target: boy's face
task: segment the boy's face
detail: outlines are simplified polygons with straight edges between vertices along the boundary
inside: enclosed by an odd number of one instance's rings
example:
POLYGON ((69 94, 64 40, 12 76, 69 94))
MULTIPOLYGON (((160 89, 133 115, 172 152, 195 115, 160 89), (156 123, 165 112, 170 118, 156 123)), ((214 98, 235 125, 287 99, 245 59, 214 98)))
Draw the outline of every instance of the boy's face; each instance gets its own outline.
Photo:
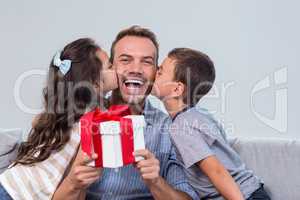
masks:
POLYGON ((168 99, 171 98, 178 96, 176 92, 177 84, 178 84, 175 80, 174 82, 175 66, 175 60, 168 57, 164 59, 164 60, 156 74, 156 77, 153 88, 152 93, 154 95, 163 101, 168 99))

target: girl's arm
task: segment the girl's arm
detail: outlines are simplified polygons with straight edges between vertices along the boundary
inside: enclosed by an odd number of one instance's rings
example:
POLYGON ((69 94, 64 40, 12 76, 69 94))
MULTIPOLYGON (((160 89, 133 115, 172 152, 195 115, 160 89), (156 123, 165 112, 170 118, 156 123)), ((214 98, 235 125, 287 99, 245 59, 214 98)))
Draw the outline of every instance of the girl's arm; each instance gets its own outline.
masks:
POLYGON ((86 188, 100 178, 102 171, 102 169, 92 167, 86 165, 97 158, 97 155, 93 155, 91 159, 87 155, 83 155, 83 153, 80 147, 77 154, 77 155, 73 163, 70 171, 68 174, 63 180, 55 192, 51 200, 84 200, 86 195, 86 188))
POLYGON ((199 168, 206 174, 212 183, 223 197, 228 200, 244 200, 244 198, 238 186, 235 182, 231 175, 229 173, 219 161, 215 156, 210 156, 199 162, 198 163, 199 168))

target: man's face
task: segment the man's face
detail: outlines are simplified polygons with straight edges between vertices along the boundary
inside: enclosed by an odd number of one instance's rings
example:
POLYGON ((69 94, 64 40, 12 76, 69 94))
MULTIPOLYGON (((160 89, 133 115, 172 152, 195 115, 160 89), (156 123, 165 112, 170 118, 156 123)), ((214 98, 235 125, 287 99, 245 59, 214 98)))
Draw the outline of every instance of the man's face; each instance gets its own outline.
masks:
POLYGON ((145 98, 151 91, 156 72, 156 64, 157 52, 155 46, 150 39, 141 37, 130 36, 126 36, 118 41, 115 46, 114 51, 114 55, 113 64, 116 70, 118 75, 119 87, 120 93, 124 101, 131 104, 139 104, 143 102, 145 98))
POLYGON ((161 100, 163 101, 173 97, 175 95, 174 92, 176 88, 177 84, 174 80, 175 68, 175 60, 168 57, 166 58, 165 58, 163 62, 159 68, 157 72, 156 77, 153 88, 152 93, 161 100))

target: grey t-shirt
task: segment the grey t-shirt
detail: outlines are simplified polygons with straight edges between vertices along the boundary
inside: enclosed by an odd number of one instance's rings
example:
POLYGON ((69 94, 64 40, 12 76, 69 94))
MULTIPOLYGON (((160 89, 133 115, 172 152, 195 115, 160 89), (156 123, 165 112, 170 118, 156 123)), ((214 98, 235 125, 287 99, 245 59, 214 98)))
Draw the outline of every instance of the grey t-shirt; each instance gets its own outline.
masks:
POLYGON ((173 120, 170 132, 172 141, 178 153, 179 157, 185 165, 187 174, 191 184, 198 193, 199 196, 205 199, 210 199, 219 200, 223 199, 205 174, 201 171, 197 165, 198 162, 210 156, 216 156, 218 160, 222 163, 229 172, 239 186, 241 191, 246 199, 250 197, 251 194, 259 188, 262 182, 259 178, 255 176, 251 170, 246 169, 245 165, 241 160, 239 156, 232 148, 227 140, 223 129, 206 110, 196 107, 192 107, 178 114, 173 120))

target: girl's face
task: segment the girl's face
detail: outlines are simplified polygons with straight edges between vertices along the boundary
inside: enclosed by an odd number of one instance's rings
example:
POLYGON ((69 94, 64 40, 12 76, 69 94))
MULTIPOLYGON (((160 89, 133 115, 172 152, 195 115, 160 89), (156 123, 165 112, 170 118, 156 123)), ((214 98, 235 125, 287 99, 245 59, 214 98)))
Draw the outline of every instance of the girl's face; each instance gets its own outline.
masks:
POLYGON ((113 68, 111 63, 109 62, 109 58, 106 52, 102 50, 98 50, 96 54, 97 54, 97 57, 101 60, 103 64, 100 77, 101 77, 101 80, 102 86, 101 86, 104 93, 115 89, 118 88, 118 84, 116 72, 113 68))

